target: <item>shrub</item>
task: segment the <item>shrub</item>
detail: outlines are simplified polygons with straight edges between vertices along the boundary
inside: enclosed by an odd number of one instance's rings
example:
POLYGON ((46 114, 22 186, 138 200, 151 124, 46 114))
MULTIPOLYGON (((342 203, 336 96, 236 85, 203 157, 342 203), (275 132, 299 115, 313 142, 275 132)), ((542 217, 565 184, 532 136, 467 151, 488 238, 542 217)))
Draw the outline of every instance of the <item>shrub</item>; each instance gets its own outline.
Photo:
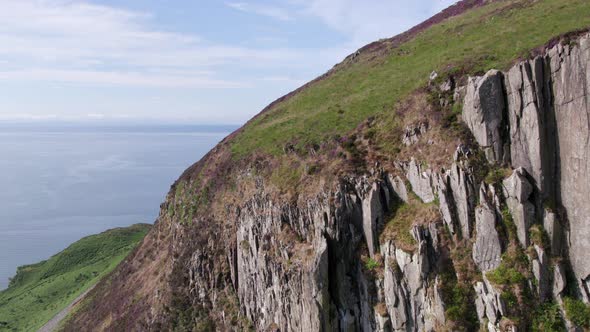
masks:
POLYGON ((379 265, 379 262, 372 258, 368 258, 365 264, 366 269, 372 271, 376 269, 379 265))
POLYGON ((501 264, 498 268, 487 273, 486 275, 489 281, 497 285, 506 285, 519 284, 527 280, 524 275, 516 269, 512 267, 509 267, 505 264, 501 264))
POLYGON ((463 282, 458 281, 453 267, 449 266, 448 270, 441 274, 441 279, 440 290, 446 307, 445 314, 445 318, 450 322, 449 326, 450 330, 465 330, 469 331, 474 330, 478 323, 478 319, 473 301, 475 297, 474 290, 470 282, 463 281, 463 282))
POLYGON ((516 226, 513 219, 512 215, 508 207, 504 207, 501 212, 504 225, 505 225, 508 237, 511 242, 513 242, 517 241, 517 233, 516 226))
POLYGON ((547 234, 541 225, 535 224, 537 225, 533 225, 530 229, 530 235, 532 243, 533 243, 542 248, 546 248, 548 247, 550 242, 547 234))
POLYGON ((548 303, 544 303, 538 307, 533 317, 532 328, 532 332, 556 332, 565 330, 563 319, 558 305, 549 301, 548 303))
POLYGON ((564 298, 564 306, 566 314, 567 319, 577 326, 582 327, 590 327, 590 307, 583 303, 582 301, 568 297, 564 298))
POLYGON ((502 180, 511 175, 511 170, 507 168, 494 168, 490 169, 484 180, 486 184, 497 184, 501 182, 502 180))

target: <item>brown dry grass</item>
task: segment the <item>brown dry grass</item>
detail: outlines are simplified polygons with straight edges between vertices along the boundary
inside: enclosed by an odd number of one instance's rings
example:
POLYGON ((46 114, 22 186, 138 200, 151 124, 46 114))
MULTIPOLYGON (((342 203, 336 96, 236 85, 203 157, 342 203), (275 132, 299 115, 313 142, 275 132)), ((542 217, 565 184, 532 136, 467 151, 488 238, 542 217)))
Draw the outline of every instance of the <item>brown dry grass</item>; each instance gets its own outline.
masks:
POLYGON ((413 226, 418 225, 428 225, 432 223, 441 221, 441 215, 436 205, 431 203, 427 204, 423 203, 416 197, 411 194, 408 203, 403 204, 396 209, 390 218, 380 236, 380 242, 383 243, 393 239, 395 246, 412 253, 416 248, 417 244, 411 233, 413 226))

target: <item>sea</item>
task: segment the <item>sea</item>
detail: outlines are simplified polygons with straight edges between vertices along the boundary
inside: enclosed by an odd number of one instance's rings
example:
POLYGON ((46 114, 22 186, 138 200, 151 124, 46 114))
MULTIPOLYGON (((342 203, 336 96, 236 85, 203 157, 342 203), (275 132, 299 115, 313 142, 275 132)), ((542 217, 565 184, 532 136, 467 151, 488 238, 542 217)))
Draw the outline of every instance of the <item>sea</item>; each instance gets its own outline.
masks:
POLYGON ((18 266, 35 263, 46 259, 64 249, 70 244, 85 236, 98 233, 116 227, 126 226, 136 223, 153 223, 159 212, 159 208, 172 184, 184 170, 199 159, 233 130, 235 126, 165 125, 146 124, 134 125, 44 124, 28 124, 0 124, 0 290, 8 286, 9 278, 14 275, 18 266))

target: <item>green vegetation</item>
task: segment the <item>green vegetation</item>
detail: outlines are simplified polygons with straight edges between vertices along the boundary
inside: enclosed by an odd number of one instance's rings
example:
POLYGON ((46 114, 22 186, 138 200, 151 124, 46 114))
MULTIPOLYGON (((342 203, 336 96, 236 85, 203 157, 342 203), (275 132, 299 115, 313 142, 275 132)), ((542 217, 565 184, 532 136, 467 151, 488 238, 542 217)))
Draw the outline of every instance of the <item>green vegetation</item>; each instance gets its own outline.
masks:
POLYGON ((550 244, 549 236, 545 230, 542 225, 536 224, 530 227, 530 234, 531 242, 536 245, 542 248, 548 248, 550 244))
POLYGON ((511 213, 508 207, 504 206, 501 211, 503 223, 509 240, 510 241, 514 243, 518 242, 517 235, 517 230, 511 213))
POLYGON ((567 319, 577 326, 581 327, 590 328, 590 307, 585 304, 580 300, 574 299, 570 297, 566 297, 564 300, 564 307, 566 314, 567 319))
POLYGON ((497 184, 501 183, 501 181, 510 176, 512 172, 512 170, 508 168, 503 168, 497 167, 491 169, 486 176, 484 180, 486 184, 497 184))
POLYGON ((527 271, 529 267, 528 259, 523 251, 518 246, 514 246, 509 248, 507 252, 502 255, 502 259, 499 267, 494 270, 487 272, 486 275, 489 281, 496 285, 500 286, 521 285, 526 282, 527 278, 522 271, 527 271))
POLYGON ((379 262, 372 258, 368 258, 365 263, 365 265, 366 269, 370 271, 375 270, 378 266, 379 268, 379 262))
POLYGON ((538 307, 533 317, 532 331, 537 332, 555 332, 564 331, 565 327, 558 304, 551 302, 547 302, 549 303, 544 303, 538 307))
MULTIPOLYGON (((448 321, 447 331, 474 331, 479 324, 478 317, 475 309, 474 300, 476 296, 474 288, 470 279, 465 277, 470 277, 470 273, 465 273, 466 267, 460 265, 464 264, 464 259, 460 258, 458 259, 454 258, 453 261, 449 260, 445 263, 449 264, 441 274, 440 283, 439 287, 445 306, 445 316, 448 321), (462 277, 461 281, 457 277, 458 275, 462 277)), ((461 250, 453 250, 456 252, 461 250)))
POLYGON ((151 226, 142 223, 125 228, 119 228, 83 238, 49 259, 40 263, 19 267, 16 275, 11 281, 8 289, 0 292, 0 330, 13 331, 35 331, 66 307, 75 299, 118 265, 143 238, 151 226))
POLYGON ((392 116, 395 103, 402 100, 415 90, 426 85, 430 72, 434 70, 457 75, 482 72, 492 68, 506 69, 516 58, 529 56, 530 50, 542 45, 555 36, 590 25, 590 3, 586 0, 542 0, 538 1, 498 1, 447 20, 424 31, 412 39, 390 50, 387 54, 382 56, 369 51, 338 67, 327 78, 314 83, 293 97, 278 103, 249 123, 231 144, 234 157, 245 157, 256 150, 275 155, 282 154, 285 144, 292 144, 297 151, 307 151, 307 147, 318 146, 336 137, 350 132, 366 119, 372 116, 392 116))

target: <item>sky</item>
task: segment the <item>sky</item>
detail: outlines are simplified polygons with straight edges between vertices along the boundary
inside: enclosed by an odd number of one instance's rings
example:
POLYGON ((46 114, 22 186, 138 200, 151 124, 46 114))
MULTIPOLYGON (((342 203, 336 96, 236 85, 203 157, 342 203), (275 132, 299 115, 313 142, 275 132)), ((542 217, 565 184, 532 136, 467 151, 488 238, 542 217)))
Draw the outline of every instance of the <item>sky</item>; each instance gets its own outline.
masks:
POLYGON ((372 41, 393 36, 408 29, 453 4, 456 0, 255 0, 0 0, 0 121, 90 121, 213 124, 242 124, 272 101, 325 72, 357 49, 372 41))

